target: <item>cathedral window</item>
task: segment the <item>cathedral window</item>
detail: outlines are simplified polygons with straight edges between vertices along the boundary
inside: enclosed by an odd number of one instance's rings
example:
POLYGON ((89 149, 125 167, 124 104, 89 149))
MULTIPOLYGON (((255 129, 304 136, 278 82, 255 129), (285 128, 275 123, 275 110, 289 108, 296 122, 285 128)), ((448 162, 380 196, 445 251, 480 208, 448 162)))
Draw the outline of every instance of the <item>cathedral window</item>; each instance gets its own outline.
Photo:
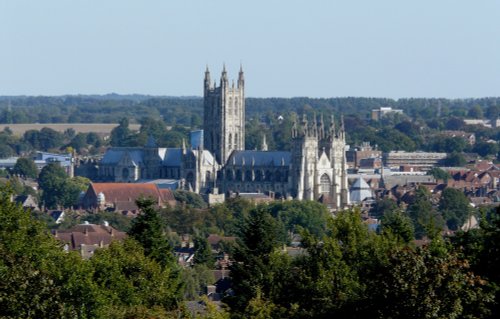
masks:
POLYGON ((326 173, 322 175, 320 179, 320 193, 330 193, 330 190, 331 184, 329 176, 326 173))
POLYGON ((236 177, 235 177, 237 181, 241 181, 242 179, 242 175, 241 170, 237 170, 236 173, 236 177))
POLYGON ((262 175, 263 175, 261 170, 257 170, 255 173, 255 180, 258 181, 262 181, 262 175))
POLYGON ((275 181, 277 182, 281 182, 281 173, 278 171, 276 171, 275 176, 275 181))
POLYGON ((191 172, 190 171, 187 175, 186 179, 188 188, 190 187, 194 188, 194 174, 191 172))
POLYGON ((245 181, 251 181, 253 180, 252 175, 252 171, 250 170, 246 170, 245 175, 245 181))
POLYGON ((124 179, 128 179, 129 175, 130 175, 129 170, 128 168, 123 168, 122 173, 122 178, 124 179))
POLYGON ((273 178, 273 173, 270 171, 266 171, 265 176, 266 181, 267 181, 271 182, 273 178))

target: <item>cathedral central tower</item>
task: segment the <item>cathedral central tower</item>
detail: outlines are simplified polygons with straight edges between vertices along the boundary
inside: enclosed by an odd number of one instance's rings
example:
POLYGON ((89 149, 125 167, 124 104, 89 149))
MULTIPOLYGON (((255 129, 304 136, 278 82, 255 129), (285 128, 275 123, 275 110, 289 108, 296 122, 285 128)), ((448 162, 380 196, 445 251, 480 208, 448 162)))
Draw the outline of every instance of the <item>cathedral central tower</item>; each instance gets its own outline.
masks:
POLYGON ((219 87, 216 82, 212 83, 208 66, 205 72, 204 85, 204 147, 214 154, 218 162, 224 165, 233 150, 244 150, 245 146, 245 117, 244 82, 244 74, 242 68, 240 67, 237 84, 233 81, 231 85, 229 83, 225 66, 224 67, 221 75, 219 87))

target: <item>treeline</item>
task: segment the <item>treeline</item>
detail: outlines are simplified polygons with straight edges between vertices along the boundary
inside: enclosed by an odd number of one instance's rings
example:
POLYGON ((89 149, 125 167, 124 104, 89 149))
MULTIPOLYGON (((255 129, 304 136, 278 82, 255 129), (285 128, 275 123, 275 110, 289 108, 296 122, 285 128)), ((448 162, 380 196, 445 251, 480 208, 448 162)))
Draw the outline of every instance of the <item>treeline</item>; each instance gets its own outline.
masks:
POLYGON ((159 211, 153 208, 153 201, 144 200, 137 202, 142 213, 127 226, 130 239, 98 250, 90 260, 83 260, 74 252, 66 253, 41 223, 10 201, 8 189, 1 188, 0 196, 0 316, 10 318, 193 318, 184 306, 184 300, 196 300, 203 291, 203 286, 212 282, 208 275, 216 260, 205 239, 209 231, 239 236, 237 242, 224 248, 234 262, 230 268, 232 287, 222 300, 227 306, 217 311, 207 300, 208 311, 202 318, 494 318, 498 317, 500 220, 499 211, 483 211, 479 228, 447 237, 433 230, 434 221, 422 217, 418 218, 428 236, 426 244, 416 245, 406 218, 401 212, 383 221, 378 231, 369 228, 357 210, 342 211, 332 219, 323 206, 314 202, 278 202, 267 205, 255 205, 239 199, 231 200, 210 210, 195 208, 197 201, 179 193, 186 202, 178 208, 159 211), (195 266, 182 269, 173 261, 172 246, 176 244, 172 236, 174 229, 177 234, 195 233, 195 266), (300 234, 300 247, 293 256, 282 249, 292 241, 290 234, 300 234))
MULTIPOLYGON (((138 122, 142 117, 163 118, 167 125, 174 125, 197 126, 201 123, 200 119, 203 111, 203 99, 198 97, 159 97, 107 95, 105 96, 71 96, 49 97, 0 97, 0 123, 4 124, 17 123, 114 123, 121 118, 127 118, 131 121, 138 122)), ((321 113, 342 113, 346 115, 356 115, 362 118, 367 118, 372 110, 382 107, 390 107, 403 110, 408 116, 427 118, 451 115, 460 117, 471 116, 475 118, 485 115, 487 109, 492 106, 500 105, 500 98, 460 99, 435 99, 415 98, 409 99, 361 98, 350 97, 342 98, 316 98, 299 97, 295 98, 246 98, 246 108, 248 118, 259 117, 267 113, 286 114, 290 112, 296 112, 300 113, 314 111, 321 113)))

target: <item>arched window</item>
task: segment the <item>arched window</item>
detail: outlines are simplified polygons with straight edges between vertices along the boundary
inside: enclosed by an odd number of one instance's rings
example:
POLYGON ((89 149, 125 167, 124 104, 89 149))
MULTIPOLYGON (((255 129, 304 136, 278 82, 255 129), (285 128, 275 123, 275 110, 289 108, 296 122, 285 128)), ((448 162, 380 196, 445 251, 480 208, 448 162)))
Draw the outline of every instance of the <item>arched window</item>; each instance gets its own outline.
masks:
POLYGON ((206 182, 209 182, 211 179, 211 173, 210 171, 206 171, 206 178, 205 176, 206 182))
POLYGON ((229 133, 229 138, 228 143, 229 149, 232 149, 233 147, 232 143, 233 145, 232 135, 233 134, 229 133))
POLYGON ((255 180, 258 181, 262 181, 262 179, 263 175, 261 170, 257 170, 255 173, 255 180))
POLYGON ((281 175, 280 171, 276 171, 275 174, 275 181, 277 182, 281 182, 281 175))
POLYGON ((130 174, 129 169, 125 167, 125 168, 122 169, 122 177, 124 180, 128 179, 130 174))
POLYGON ((234 178, 238 181, 241 181, 242 179, 242 175, 241 170, 238 169, 236 172, 236 177, 234 178))
POLYGON ((254 180, 252 178, 252 171, 250 170, 246 170, 245 173, 245 181, 250 181, 254 180))
POLYGON ((265 177, 266 181, 270 182, 273 181, 273 173, 270 171, 266 171, 265 173, 265 177))
POLYGON ((238 140, 238 135, 239 134, 235 133, 234 138, 234 147, 235 149, 238 148, 239 143, 238 140))
POLYGON ((331 184, 329 176, 326 173, 322 175, 320 179, 320 193, 329 193, 330 191, 331 184))

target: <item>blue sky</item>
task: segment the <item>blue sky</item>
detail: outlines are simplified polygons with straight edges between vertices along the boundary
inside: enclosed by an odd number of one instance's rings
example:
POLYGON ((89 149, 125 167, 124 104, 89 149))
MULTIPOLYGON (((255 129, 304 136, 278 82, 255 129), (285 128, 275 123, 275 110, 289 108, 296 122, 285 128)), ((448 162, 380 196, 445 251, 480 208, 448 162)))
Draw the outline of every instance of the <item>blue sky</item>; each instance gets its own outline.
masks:
POLYGON ((225 61, 230 78, 235 78, 241 61, 245 70, 247 97, 286 97, 299 96, 322 97, 360 96, 369 97, 446 97, 450 98, 500 96, 500 0, 428 0, 411 1, 391 0, 326 0, 322 1, 274 0, 233 1, 225 0, 140 1, 116 0, 0 0, 0 95, 40 95, 130 93, 161 95, 201 95, 204 68, 208 64, 214 77, 218 77, 225 61))

